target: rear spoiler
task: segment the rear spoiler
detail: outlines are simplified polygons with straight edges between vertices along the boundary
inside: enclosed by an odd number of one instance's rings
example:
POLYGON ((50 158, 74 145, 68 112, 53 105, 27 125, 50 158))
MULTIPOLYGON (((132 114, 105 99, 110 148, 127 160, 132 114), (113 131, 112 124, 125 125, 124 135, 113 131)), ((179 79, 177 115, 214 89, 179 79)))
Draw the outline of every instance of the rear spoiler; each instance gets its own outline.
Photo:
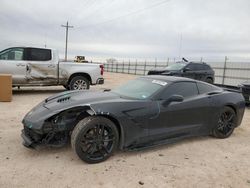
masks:
POLYGON ((220 84, 214 84, 214 85, 219 87, 226 91, 228 91, 233 92, 242 93, 241 88, 237 86, 228 85, 220 84))

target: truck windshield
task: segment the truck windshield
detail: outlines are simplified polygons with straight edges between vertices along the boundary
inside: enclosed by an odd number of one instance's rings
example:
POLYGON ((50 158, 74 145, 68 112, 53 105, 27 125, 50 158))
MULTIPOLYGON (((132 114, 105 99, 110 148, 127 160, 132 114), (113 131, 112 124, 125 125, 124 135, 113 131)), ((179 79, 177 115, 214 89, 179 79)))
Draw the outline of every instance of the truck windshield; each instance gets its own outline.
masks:
POLYGON ((183 69, 186 65, 185 63, 177 63, 170 65, 167 67, 166 66, 166 70, 170 70, 171 71, 175 70, 179 70, 183 69))
POLYGON ((139 78, 139 79, 132 80, 121 86, 111 91, 121 96, 122 97, 124 97, 136 99, 141 99, 141 100, 149 98, 152 95, 161 88, 167 84, 166 82, 157 80, 147 79, 143 79, 139 78))

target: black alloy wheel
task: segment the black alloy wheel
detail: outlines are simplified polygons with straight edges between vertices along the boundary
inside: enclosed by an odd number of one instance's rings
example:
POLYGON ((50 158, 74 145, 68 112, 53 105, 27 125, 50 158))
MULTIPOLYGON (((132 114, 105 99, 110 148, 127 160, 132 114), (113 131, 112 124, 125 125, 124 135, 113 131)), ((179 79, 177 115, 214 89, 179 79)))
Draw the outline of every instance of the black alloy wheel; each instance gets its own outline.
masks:
POLYGON ((220 115, 217 126, 214 130, 213 133, 214 136, 218 138, 226 138, 230 136, 233 132, 236 126, 236 123, 237 119, 235 111, 232 108, 228 107, 224 107, 224 108, 220 115))
POLYGON ((88 163, 97 163, 105 160, 110 157, 113 152, 117 147, 118 141, 118 132, 116 127, 112 121, 103 117, 87 117, 78 123, 72 133, 71 139, 71 143, 73 148, 78 156, 84 161, 88 163))

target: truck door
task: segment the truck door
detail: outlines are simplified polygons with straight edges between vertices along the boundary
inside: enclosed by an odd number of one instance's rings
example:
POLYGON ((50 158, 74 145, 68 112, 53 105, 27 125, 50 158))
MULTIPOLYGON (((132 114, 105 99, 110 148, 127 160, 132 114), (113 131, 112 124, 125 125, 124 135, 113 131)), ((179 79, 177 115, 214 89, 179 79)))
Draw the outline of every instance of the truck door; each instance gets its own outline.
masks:
POLYGON ((28 83, 32 85, 32 84, 37 85, 35 84, 46 85, 53 85, 57 84, 57 68, 58 62, 54 62, 53 59, 55 59, 51 50, 49 49, 29 48, 27 48, 28 71, 27 72, 28 83))
POLYGON ((0 74, 10 74, 12 75, 12 79, 13 85, 17 85, 19 84, 21 85, 26 83, 27 82, 26 77, 27 63, 28 62, 24 61, 24 48, 9 48, 0 52, 0 74))

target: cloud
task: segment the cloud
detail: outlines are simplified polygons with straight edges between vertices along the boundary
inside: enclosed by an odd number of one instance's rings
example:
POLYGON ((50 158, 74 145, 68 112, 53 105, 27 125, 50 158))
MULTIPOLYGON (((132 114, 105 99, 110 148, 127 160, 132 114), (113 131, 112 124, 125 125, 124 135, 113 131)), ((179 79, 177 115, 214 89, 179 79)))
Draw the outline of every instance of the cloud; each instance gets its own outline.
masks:
POLYGON ((41 1, 26 0, 22 1, 18 0, 2 0, 0 10, 0 23, 1 27, 0 34, 0 49, 12 46, 38 46, 42 47, 46 44, 49 47, 58 49, 62 58, 63 57, 65 42, 65 30, 60 25, 67 21, 75 27, 69 31, 69 56, 84 55, 92 57, 149 58, 165 59, 168 57, 178 57, 179 55, 192 57, 221 57, 225 56, 246 57, 250 58, 250 39, 249 35, 250 31, 250 2, 247 0, 212 0, 208 1, 200 0, 172 0, 151 9, 149 7, 164 0, 151 1, 149 0, 104 0, 100 1, 94 0, 55 0, 51 1, 47 0, 41 1), (148 8, 147 10, 139 12, 136 14, 127 15, 143 8, 148 8))

